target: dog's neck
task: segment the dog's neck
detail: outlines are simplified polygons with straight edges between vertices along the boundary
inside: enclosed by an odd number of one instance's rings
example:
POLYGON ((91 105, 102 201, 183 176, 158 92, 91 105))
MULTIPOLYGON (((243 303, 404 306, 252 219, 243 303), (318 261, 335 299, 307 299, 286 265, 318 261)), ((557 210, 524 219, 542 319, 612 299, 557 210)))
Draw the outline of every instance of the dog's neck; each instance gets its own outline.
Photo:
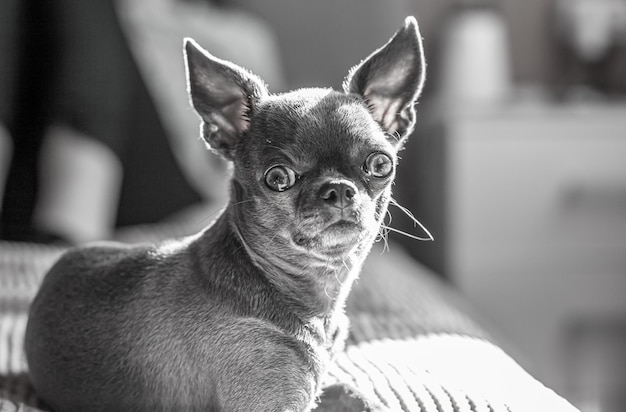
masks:
POLYGON ((256 218, 242 211, 231 202, 211 230, 223 233, 211 233, 212 237, 232 236, 240 245, 244 256, 269 282, 289 308, 300 318, 306 322, 314 318, 331 318, 335 312, 342 311, 351 286, 359 273, 365 257, 370 250, 373 238, 364 240, 350 255, 338 262, 325 261, 309 253, 293 250, 278 237, 264 232, 263 224, 255 220, 256 218))

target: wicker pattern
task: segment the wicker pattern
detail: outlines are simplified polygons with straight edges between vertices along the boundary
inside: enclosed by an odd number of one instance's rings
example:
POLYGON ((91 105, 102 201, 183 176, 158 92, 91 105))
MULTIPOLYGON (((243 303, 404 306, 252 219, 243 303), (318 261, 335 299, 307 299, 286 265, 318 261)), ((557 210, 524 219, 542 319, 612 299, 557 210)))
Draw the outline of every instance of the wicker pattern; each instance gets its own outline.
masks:
MULTIPOLYGON (((351 296, 348 309, 352 324, 347 350, 341 354, 329 370, 328 383, 339 381, 351 383, 365 393, 378 399, 392 411, 458 412, 576 411, 571 405, 530 376, 499 347, 492 343, 494 339, 475 321, 476 315, 451 288, 432 276, 393 245, 390 252, 373 251, 351 296)), ((22 348, 28 307, 46 270, 62 254, 63 248, 0 242, 0 411, 35 411, 31 407, 40 407, 28 379, 22 348)), ((184 234, 195 229, 192 224, 184 227, 162 226, 153 230, 146 227, 124 233, 124 240, 157 239, 168 233, 184 234)))

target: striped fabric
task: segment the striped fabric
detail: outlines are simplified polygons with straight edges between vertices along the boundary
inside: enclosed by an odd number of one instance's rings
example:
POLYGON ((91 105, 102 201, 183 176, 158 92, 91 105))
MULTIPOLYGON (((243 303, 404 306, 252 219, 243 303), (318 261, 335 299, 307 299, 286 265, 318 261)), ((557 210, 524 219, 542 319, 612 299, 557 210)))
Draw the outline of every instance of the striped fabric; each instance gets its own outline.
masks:
POLYGON ((487 341, 462 335, 432 334, 404 340, 385 340, 362 343, 349 347, 335 362, 329 372, 329 383, 340 381, 352 384, 370 397, 380 400, 393 411, 437 411, 441 412, 500 411, 576 411, 568 403, 534 379, 498 347, 487 341))
MULTIPOLYGON (((525 371, 494 342, 494 337, 483 329, 478 317, 456 292, 413 261, 396 246, 391 245, 391 251, 373 250, 349 300, 348 311, 352 325, 346 351, 339 356, 329 370, 327 383, 342 382, 348 383, 385 405, 392 411, 453 412, 498 412, 577 411, 568 402, 540 383, 525 371)), ((58 247, 0 242, 0 412, 31 412, 40 406, 29 382, 22 347, 28 307, 45 272, 64 250, 58 247)), ((167 225, 152 228, 144 227, 122 233, 123 240, 159 239, 168 234, 180 235, 196 230, 192 225, 183 226, 167 225)))

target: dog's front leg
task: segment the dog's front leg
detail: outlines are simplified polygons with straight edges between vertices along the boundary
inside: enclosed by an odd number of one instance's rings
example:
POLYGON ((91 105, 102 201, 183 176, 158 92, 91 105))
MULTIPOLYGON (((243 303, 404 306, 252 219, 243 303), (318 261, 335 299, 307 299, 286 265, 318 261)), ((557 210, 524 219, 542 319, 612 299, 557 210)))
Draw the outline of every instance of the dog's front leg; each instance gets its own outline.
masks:
POLYGON ((362 393, 346 384, 338 383, 324 388, 317 406, 312 412, 382 412, 389 410, 377 401, 367 399, 362 393))

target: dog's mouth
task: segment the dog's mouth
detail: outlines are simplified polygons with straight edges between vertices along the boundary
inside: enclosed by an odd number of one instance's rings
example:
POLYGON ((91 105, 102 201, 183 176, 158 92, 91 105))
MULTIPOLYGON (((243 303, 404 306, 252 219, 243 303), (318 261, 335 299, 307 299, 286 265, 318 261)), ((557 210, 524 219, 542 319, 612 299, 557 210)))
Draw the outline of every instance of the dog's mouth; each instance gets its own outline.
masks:
POLYGON ((340 258, 345 256, 358 246, 363 237, 365 230, 361 223, 345 220, 340 220, 327 226, 318 233, 313 233, 304 231, 297 233, 293 236, 293 240, 294 244, 311 252, 331 258, 340 258))
POLYGON ((326 230, 337 230, 342 231, 357 230, 361 230, 361 224, 354 220, 342 219, 330 224, 326 228, 326 230))

